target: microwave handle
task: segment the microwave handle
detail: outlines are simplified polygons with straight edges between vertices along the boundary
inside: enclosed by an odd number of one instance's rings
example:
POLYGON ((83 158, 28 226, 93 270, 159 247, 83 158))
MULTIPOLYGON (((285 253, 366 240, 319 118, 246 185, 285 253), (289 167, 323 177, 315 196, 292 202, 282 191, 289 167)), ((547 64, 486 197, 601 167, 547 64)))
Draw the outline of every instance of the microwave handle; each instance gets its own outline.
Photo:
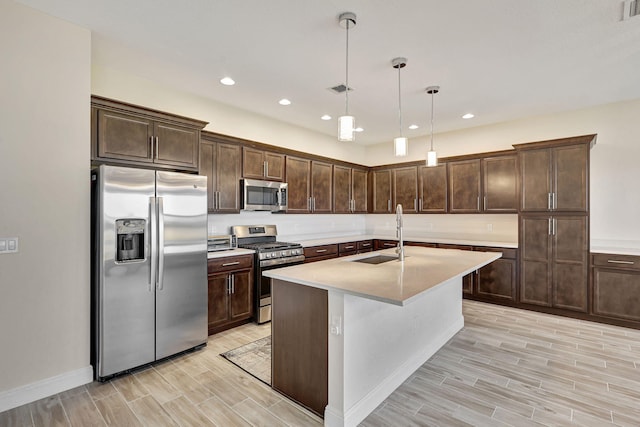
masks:
POLYGON ((283 204, 282 199, 282 190, 279 189, 276 194, 276 197, 277 205, 280 206, 283 204))

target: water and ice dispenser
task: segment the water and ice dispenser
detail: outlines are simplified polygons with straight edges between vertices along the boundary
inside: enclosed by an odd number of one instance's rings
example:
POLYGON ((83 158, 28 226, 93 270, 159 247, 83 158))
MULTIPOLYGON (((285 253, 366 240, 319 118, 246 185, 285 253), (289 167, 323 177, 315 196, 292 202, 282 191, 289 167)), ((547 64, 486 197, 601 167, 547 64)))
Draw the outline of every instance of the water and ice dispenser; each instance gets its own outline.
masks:
POLYGON ((142 219, 118 219, 116 222, 116 262, 128 262, 143 261, 145 257, 144 249, 146 220, 142 219))

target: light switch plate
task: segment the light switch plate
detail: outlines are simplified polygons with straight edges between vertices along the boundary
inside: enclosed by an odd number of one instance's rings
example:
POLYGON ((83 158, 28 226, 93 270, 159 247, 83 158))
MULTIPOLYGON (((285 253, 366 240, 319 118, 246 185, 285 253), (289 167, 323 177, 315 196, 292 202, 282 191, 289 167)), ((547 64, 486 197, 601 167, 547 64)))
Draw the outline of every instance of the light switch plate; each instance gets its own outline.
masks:
POLYGON ((19 241, 18 237, 6 237, 4 238, 0 238, 0 254, 17 253, 19 250, 19 241))

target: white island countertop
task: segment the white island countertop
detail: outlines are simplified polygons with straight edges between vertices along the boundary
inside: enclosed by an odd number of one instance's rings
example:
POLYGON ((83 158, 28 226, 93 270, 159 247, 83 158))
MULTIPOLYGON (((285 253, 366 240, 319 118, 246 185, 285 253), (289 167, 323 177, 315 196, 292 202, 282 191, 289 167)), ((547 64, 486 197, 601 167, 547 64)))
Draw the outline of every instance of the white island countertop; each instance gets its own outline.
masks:
POLYGON ((414 298, 430 289, 455 277, 461 277, 501 257, 502 253, 429 248, 406 246, 404 262, 393 260, 379 264, 371 264, 353 261, 380 255, 396 256, 395 249, 390 249, 270 270, 262 272, 267 277, 332 291, 337 291, 365 298, 402 306, 407 304, 414 298))
MULTIPOLYGON (((428 236, 416 236, 409 234, 405 234, 404 240, 414 242, 449 244, 472 246, 511 248, 517 249, 518 245, 517 241, 495 240, 469 235, 435 234, 428 236)), ((309 247, 330 244, 336 244, 373 239, 390 240, 397 240, 395 235, 369 234, 360 234, 356 235, 349 235, 323 238, 305 239, 298 239, 294 236, 290 237, 286 239, 300 244, 304 247, 309 247)))

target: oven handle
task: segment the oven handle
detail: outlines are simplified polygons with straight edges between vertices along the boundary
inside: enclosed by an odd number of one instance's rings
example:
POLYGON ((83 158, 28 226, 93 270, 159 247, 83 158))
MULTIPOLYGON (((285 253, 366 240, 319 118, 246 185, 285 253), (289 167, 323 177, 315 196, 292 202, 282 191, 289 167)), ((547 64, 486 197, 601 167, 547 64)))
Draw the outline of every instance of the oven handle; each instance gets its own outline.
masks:
POLYGON ((260 267, 266 267, 278 265, 283 265, 297 263, 304 261, 305 257, 304 255, 299 255, 295 256, 282 258, 263 260, 260 261, 260 267))

